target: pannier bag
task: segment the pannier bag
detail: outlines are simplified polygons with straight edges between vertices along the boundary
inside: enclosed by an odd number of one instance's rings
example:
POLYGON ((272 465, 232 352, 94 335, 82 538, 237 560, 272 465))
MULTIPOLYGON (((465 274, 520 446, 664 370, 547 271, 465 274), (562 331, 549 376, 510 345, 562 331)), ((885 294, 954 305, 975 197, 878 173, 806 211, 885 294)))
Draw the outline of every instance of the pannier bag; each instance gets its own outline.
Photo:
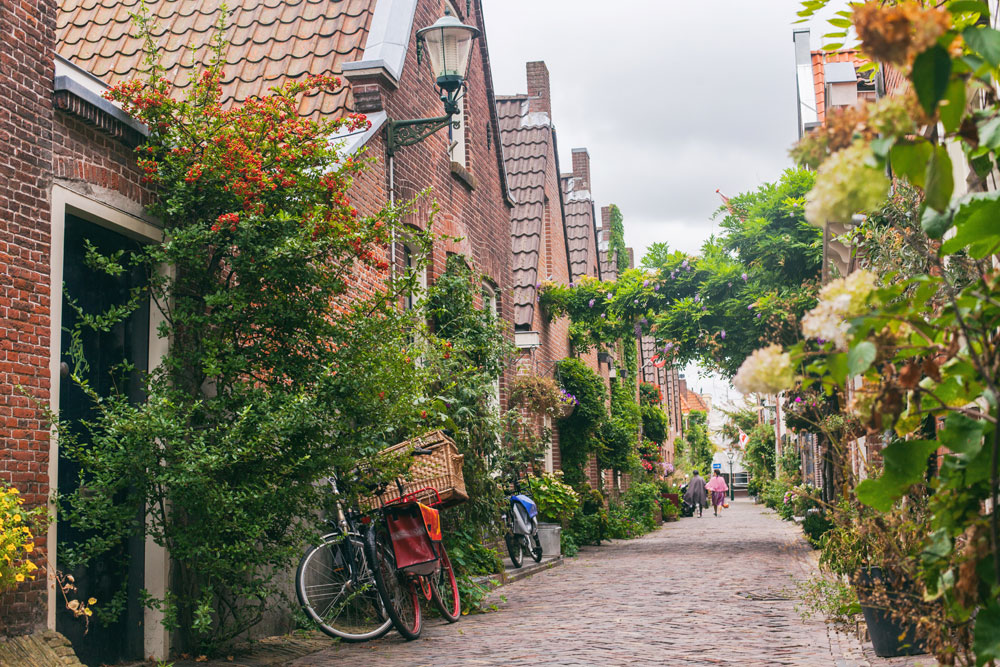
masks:
MULTIPOLYGON (((409 574, 426 575, 435 572, 438 567, 438 555, 433 545, 431 535, 425 522, 425 507, 417 503, 409 503, 396 507, 386 507, 385 512, 388 530, 391 538, 397 568, 409 574)), ((436 534, 440 540, 440 527, 439 518, 435 516, 436 534)), ((432 514, 437 515, 437 511, 426 507, 432 514)))

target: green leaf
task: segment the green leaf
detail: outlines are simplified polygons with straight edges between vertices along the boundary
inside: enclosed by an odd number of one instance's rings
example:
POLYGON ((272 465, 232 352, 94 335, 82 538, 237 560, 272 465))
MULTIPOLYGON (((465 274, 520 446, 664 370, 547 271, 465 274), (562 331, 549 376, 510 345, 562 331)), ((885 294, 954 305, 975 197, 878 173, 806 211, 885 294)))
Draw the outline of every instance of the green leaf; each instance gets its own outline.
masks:
POLYGON ((944 428, 938 434, 939 440, 952 451, 959 454, 974 455, 981 449, 985 422, 975 420, 965 415, 957 413, 951 413, 946 417, 944 428))
POLYGON ((940 118, 945 128, 946 132, 953 133, 959 129, 965 109, 966 101, 965 84, 964 80, 960 78, 956 78, 949 83, 945 96, 945 103, 940 106, 940 118))
POLYGON ((828 23, 834 26, 842 28, 851 28, 851 20, 844 18, 833 18, 828 20, 828 23))
POLYGON ((947 530, 942 528, 932 532, 921 554, 921 560, 925 563, 931 563, 945 558, 952 552, 952 543, 947 530))
POLYGON ((973 647, 976 657, 976 666, 980 667, 990 661, 1000 659, 1000 605, 995 601, 990 601, 986 606, 980 609, 976 616, 973 647))
POLYGON ((940 239, 951 226, 952 222, 950 211, 941 213, 929 207, 925 207, 921 219, 921 226, 930 238, 936 239, 940 239))
POLYGON ((1000 242, 1000 227, 996 222, 1000 213, 1000 201, 988 198, 969 199, 956 213, 954 220, 957 231, 955 235, 943 243, 941 249, 942 255, 949 255, 968 247, 970 256, 979 259, 990 255, 1000 242))
POLYGON ((836 383, 841 385, 846 382, 848 369, 847 354, 841 353, 835 353, 828 356, 827 365, 829 371, 836 383))
POLYGON ((859 501, 881 511, 889 511, 894 503, 914 484, 921 480, 926 470, 928 456, 938 448, 937 441, 919 440, 897 440, 883 450, 884 469, 882 475, 875 479, 867 479, 858 484, 856 491, 859 501))
POLYGON ((954 14, 966 12, 977 12, 983 15, 989 16, 989 10, 985 3, 980 0, 955 0, 948 6, 948 10, 954 14))
POLYGON ((877 355, 877 349, 873 342, 867 341, 862 341, 850 349, 847 356, 847 360, 848 372, 850 376, 856 376, 865 372, 871 365, 874 361, 877 355))
POLYGON ((995 149, 1000 147, 1000 117, 993 117, 978 127, 978 135, 980 146, 984 146, 990 149, 995 149))
POLYGON ((925 140, 920 140, 916 142, 897 142, 890 150, 890 164, 896 175, 905 177, 912 184, 920 188, 924 187, 927 168, 933 153, 933 146, 925 140))
POLYGON ((945 147, 939 145, 934 147, 931 159, 927 166, 927 173, 925 185, 926 204, 935 210, 942 211, 946 210, 950 201, 954 186, 952 162, 945 147))
POLYGON ((962 35, 967 45, 974 51, 980 55, 989 63, 994 67, 1000 66, 1000 31, 984 26, 970 26, 963 31, 962 35))
POLYGON ((835 51, 844 47, 844 43, 832 43, 824 45, 822 48, 825 51, 835 51))
POLYGON ((886 136, 873 139, 870 144, 875 155, 883 160, 887 159, 891 149, 896 140, 896 136, 886 136))
POLYGON ((920 104, 928 115, 933 115, 939 102, 945 94, 948 85, 952 67, 951 59, 946 49, 940 45, 936 45, 918 55, 915 60, 911 74, 911 79, 920 104))

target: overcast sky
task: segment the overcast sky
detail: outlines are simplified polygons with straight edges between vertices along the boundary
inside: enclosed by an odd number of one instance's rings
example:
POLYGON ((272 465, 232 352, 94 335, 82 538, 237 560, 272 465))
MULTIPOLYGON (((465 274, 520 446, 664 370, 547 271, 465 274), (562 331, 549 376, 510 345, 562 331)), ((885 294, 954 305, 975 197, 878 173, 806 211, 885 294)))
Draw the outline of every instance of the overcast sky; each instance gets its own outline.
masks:
POLYGON ((525 61, 545 60, 550 73, 554 125, 558 130, 561 170, 571 171, 571 148, 588 147, 592 164, 592 193, 598 206, 617 204, 624 214, 626 244, 636 249, 637 263, 650 243, 664 240, 673 248, 695 254, 715 228, 712 216, 721 203, 716 188, 731 196, 778 178, 784 168, 792 166, 786 151, 797 138, 797 125, 792 24, 799 6, 797 0, 619 0, 613 3, 594 0, 483 0, 487 35, 497 95, 526 92, 525 61))
MULTIPOLYGON (((651 243, 664 240, 672 248, 695 254, 717 227, 711 217, 721 204, 716 188, 729 197, 777 179, 791 163, 786 151, 798 137, 792 23, 800 6, 797 0, 518 0, 482 0, 496 94, 526 93, 525 62, 545 60, 550 73, 553 122, 558 132, 561 170, 571 171, 571 148, 587 147, 591 156, 592 193, 598 206, 617 204, 624 214, 626 244, 636 249, 637 263, 651 243)), ((693 389, 715 395, 716 402, 741 400, 727 382, 691 367, 685 370, 693 389)), ((819 48, 819 36, 831 30, 818 20, 812 24, 813 48, 819 48)))

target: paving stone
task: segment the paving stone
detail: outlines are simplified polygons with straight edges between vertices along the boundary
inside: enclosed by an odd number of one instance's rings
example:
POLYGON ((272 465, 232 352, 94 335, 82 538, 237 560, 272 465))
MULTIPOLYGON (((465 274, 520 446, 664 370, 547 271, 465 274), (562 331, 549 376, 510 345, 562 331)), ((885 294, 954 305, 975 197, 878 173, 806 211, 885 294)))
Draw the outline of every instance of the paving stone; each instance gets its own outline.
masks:
POLYGON ((788 665, 798 667, 897 667, 935 664, 928 656, 881 660, 854 637, 836 633, 819 620, 803 620, 796 610, 795 584, 817 572, 817 556, 802 537, 801 528, 746 500, 738 500, 721 517, 683 518, 639 539, 583 549, 578 557, 566 560, 563 566, 499 588, 493 595, 498 611, 464 617, 453 625, 429 618, 419 641, 406 642, 393 632, 380 640, 364 644, 330 643, 329 648, 287 662, 294 666, 357 665, 404 667, 463 665, 672 665, 788 665))

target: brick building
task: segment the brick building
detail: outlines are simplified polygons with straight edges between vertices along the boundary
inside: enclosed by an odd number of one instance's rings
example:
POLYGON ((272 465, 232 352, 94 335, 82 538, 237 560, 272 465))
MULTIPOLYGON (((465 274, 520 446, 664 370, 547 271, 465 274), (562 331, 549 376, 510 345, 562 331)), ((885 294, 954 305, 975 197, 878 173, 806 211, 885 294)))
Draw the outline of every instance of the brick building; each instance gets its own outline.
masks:
MULTIPOLYGON (((71 323, 73 314, 57 297, 62 285, 80 302, 101 311, 135 284, 138 276, 125 276, 116 284, 91 283, 82 272, 85 238, 107 251, 161 241, 161 230, 145 211, 151 195, 141 184, 133 152, 146 130, 100 96, 109 85, 137 76, 143 56, 128 15, 136 5, 115 0, 43 0, 0 12, 0 31, 9 36, 0 47, 0 174, 2 290, 0 294, 0 378, 1 480, 15 485, 30 504, 44 503, 53 489, 71 485, 74 473, 49 437, 45 407, 68 420, 87 415, 84 403, 68 382, 63 327, 71 323)), ((338 93, 305 97, 299 113, 314 116, 364 111, 373 123, 369 131, 345 137, 345 151, 365 147, 374 167, 355 186, 354 197, 362 211, 373 211, 390 199, 402 201, 432 187, 408 222, 417 227, 425 225, 434 199, 440 207, 435 229, 460 241, 438 241, 426 279, 432 282, 450 253, 462 253, 482 278, 484 307, 495 308, 504 320, 512 320, 509 216, 513 202, 507 190, 485 33, 474 43, 459 127, 444 130, 388 156, 384 130, 389 120, 442 116, 441 102, 429 69, 418 64, 415 33, 447 12, 484 32, 480 3, 442 0, 284 0, 277 2, 246 0, 230 13, 224 97, 239 102, 306 74, 343 74, 353 85, 338 93)), ((64 616, 55 588, 41 578, 0 597, 0 635, 22 634, 50 626, 70 636, 82 658, 105 661, 166 655, 170 642, 157 613, 137 604, 140 587, 161 596, 168 585, 168 555, 151 543, 133 542, 122 547, 132 557, 127 572, 87 572, 77 580, 92 592, 108 580, 129 579, 130 601, 119 625, 106 629, 94 623, 84 644, 81 625, 64 616)), ((189 86, 190 65, 204 57, 219 3, 181 3, 150 1, 164 66, 178 88, 189 86)), ((109 364, 128 359, 141 369, 157 363, 165 348, 154 332, 162 314, 147 305, 114 331, 88 342, 101 358, 95 377, 109 364)), ((58 521, 36 543, 36 562, 54 572, 59 562, 59 545, 72 531, 58 521)), ((401 242, 386 252, 403 262, 409 255, 401 242)))

